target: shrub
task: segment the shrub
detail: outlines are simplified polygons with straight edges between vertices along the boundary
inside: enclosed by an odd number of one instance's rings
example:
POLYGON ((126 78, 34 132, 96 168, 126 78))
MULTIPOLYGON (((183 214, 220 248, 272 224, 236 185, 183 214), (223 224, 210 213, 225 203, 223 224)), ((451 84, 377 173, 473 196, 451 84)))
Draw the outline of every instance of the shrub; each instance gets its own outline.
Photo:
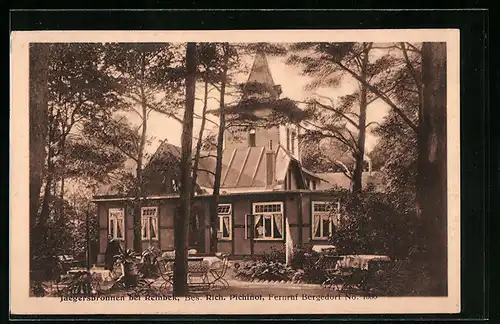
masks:
POLYGON ((271 247, 271 248, 263 252, 263 253, 250 256, 244 256, 243 261, 246 262, 263 262, 268 263, 272 262, 279 263, 283 263, 283 265, 286 261, 286 254, 284 250, 279 249, 275 247, 271 247))
POLYGON ((66 286, 65 289, 61 290, 60 293, 61 295, 70 296, 89 296, 93 294, 92 280, 92 276, 90 272, 84 271, 79 271, 72 274, 67 278, 62 280, 59 284, 62 284, 66 286))
POLYGON ((268 263, 264 262, 247 262, 239 266, 235 271, 235 274, 237 278, 245 280, 253 280, 257 279, 260 280, 279 281, 283 280, 287 281, 292 280, 293 276, 295 272, 292 267, 288 267, 282 263, 272 262, 268 263))
POLYGON ((30 289, 30 296, 32 295, 35 297, 43 297, 48 294, 48 286, 40 281, 33 281, 35 282, 31 282, 30 289))
POLYGON ((347 195, 343 198, 343 207, 341 223, 330 239, 332 244, 336 246, 339 254, 383 254, 391 256, 393 258, 403 258, 408 256, 410 248, 416 243, 418 225, 415 213, 410 210, 404 210, 394 204, 396 198, 384 193, 372 192, 366 192, 357 198, 347 195))
POLYGON ((430 289, 431 277, 424 264, 410 260, 408 257, 404 259, 399 259, 392 262, 387 266, 375 272, 373 278, 369 287, 370 293, 380 296, 425 296, 430 289))
POLYGON ((284 264, 286 261, 286 255, 285 251, 273 247, 266 251, 260 255, 260 259, 262 262, 269 263, 280 263, 284 264))

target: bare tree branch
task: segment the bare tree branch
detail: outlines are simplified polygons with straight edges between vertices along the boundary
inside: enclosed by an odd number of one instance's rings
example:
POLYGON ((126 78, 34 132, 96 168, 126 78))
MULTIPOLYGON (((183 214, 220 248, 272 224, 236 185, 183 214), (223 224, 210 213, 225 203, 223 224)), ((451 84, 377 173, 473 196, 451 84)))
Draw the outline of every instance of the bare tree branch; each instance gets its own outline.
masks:
MULTIPOLYGON (((173 113, 170 113, 162 110, 154 106, 149 103, 146 103, 146 106, 151 109, 158 112, 163 114, 171 118, 172 118, 182 124, 183 122, 184 121, 173 113)), ((127 97, 139 103, 141 103, 141 100, 131 95, 127 96, 127 97)))
POLYGON ((362 79, 359 75, 343 64, 339 61, 335 61, 339 66, 344 69, 350 74, 357 80, 362 83, 366 85, 368 89, 377 95, 393 109, 408 125, 414 132, 418 132, 418 127, 410 120, 398 106, 378 89, 369 83, 362 79))
POLYGON ((419 54, 421 54, 421 50, 417 48, 417 47, 412 44, 408 42, 406 43, 411 49, 411 50, 419 54))
POLYGON ((319 105, 320 106, 325 109, 336 113, 340 115, 344 118, 352 125, 358 129, 359 129, 359 125, 352 119, 349 117, 343 112, 339 110, 334 108, 327 105, 325 105, 316 100, 314 100, 314 103, 319 105))
POLYGON ((409 59, 407 52, 406 47, 404 42, 401 42, 401 47, 405 61, 406 65, 416 84, 419 90, 421 87, 421 81, 418 76, 417 73, 414 68, 409 59))
POLYGON ((215 176, 215 173, 213 171, 201 168, 197 168, 199 169, 196 171, 200 172, 199 171, 205 172, 211 174, 215 176))

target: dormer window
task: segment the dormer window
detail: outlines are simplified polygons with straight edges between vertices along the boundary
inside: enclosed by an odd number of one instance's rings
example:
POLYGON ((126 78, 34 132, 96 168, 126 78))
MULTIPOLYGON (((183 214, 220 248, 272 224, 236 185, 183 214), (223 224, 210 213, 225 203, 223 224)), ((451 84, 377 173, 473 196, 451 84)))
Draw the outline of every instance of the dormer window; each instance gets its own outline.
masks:
POLYGON ((256 145, 256 130, 253 128, 249 130, 249 134, 248 141, 249 147, 255 147, 256 145))

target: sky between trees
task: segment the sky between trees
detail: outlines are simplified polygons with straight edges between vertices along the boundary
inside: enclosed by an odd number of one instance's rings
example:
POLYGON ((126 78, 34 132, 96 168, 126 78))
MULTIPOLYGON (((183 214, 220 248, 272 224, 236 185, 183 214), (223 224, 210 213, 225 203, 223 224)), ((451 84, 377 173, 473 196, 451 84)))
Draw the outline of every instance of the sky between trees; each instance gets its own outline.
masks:
MULTIPOLYGON (((339 97, 353 92, 358 83, 351 76, 345 76, 339 87, 333 88, 324 88, 313 91, 308 91, 304 89, 305 85, 310 82, 310 78, 300 75, 298 68, 285 64, 286 57, 279 57, 267 56, 270 70, 275 84, 282 86, 282 93, 281 98, 288 98, 298 101, 303 101, 315 94, 326 96, 335 100, 339 97)), ((146 154, 153 154, 158 147, 161 141, 165 140, 174 145, 180 146, 182 127, 180 123, 158 112, 152 111, 148 120, 148 129, 147 134, 149 138, 152 138, 151 142, 146 148, 146 154)), ((371 104, 367 110, 367 123, 374 122, 381 122, 388 112, 389 108, 383 101, 377 100, 371 104)), ((247 56, 243 58, 246 69, 237 77, 237 81, 241 83, 245 82, 248 77, 248 73, 255 56, 247 56)), ((377 137, 368 130, 366 141, 366 151, 370 152, 377 142, 377 137)), ((139 124, 139 119, 134 113, 130 112, 125 114, 131 123, 139 124)), ((199 100, 195 101, 195 113, 201 115, 203 103, 199 100)), ((214 109, 218 109, 218 102, 211 98, 208 103, 208 110, 214 109)), ((201 119, 195 119, 193 134, 198 134, 199 128, 201 123, 201 119)), ((203 93, 203 86, 200 82, 197 86, 197 98, 201 97, 203 93)), ((205 134, 209 131, 215 131, 215 125, 207 122, 205 134)), ((228 102, 234 101, 236 98, 228 96, 227 99, 228 102)), ((217 117, 209 115, 208 119, 216 121, 217 117)), ((373 55, 377 56, 377 50, 373 50, 373 55)))

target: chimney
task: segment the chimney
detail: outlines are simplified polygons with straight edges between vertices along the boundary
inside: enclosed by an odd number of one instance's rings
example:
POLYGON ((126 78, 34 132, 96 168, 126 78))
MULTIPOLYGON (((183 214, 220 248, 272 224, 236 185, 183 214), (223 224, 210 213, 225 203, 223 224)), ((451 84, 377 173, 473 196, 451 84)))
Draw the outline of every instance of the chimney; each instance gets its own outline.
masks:
POLYGON ((275 156, 274 152, 270 146, 272 145, 271 142, 269 146, 266 150, 266 187, 274 185, 275 181, 275 156))

